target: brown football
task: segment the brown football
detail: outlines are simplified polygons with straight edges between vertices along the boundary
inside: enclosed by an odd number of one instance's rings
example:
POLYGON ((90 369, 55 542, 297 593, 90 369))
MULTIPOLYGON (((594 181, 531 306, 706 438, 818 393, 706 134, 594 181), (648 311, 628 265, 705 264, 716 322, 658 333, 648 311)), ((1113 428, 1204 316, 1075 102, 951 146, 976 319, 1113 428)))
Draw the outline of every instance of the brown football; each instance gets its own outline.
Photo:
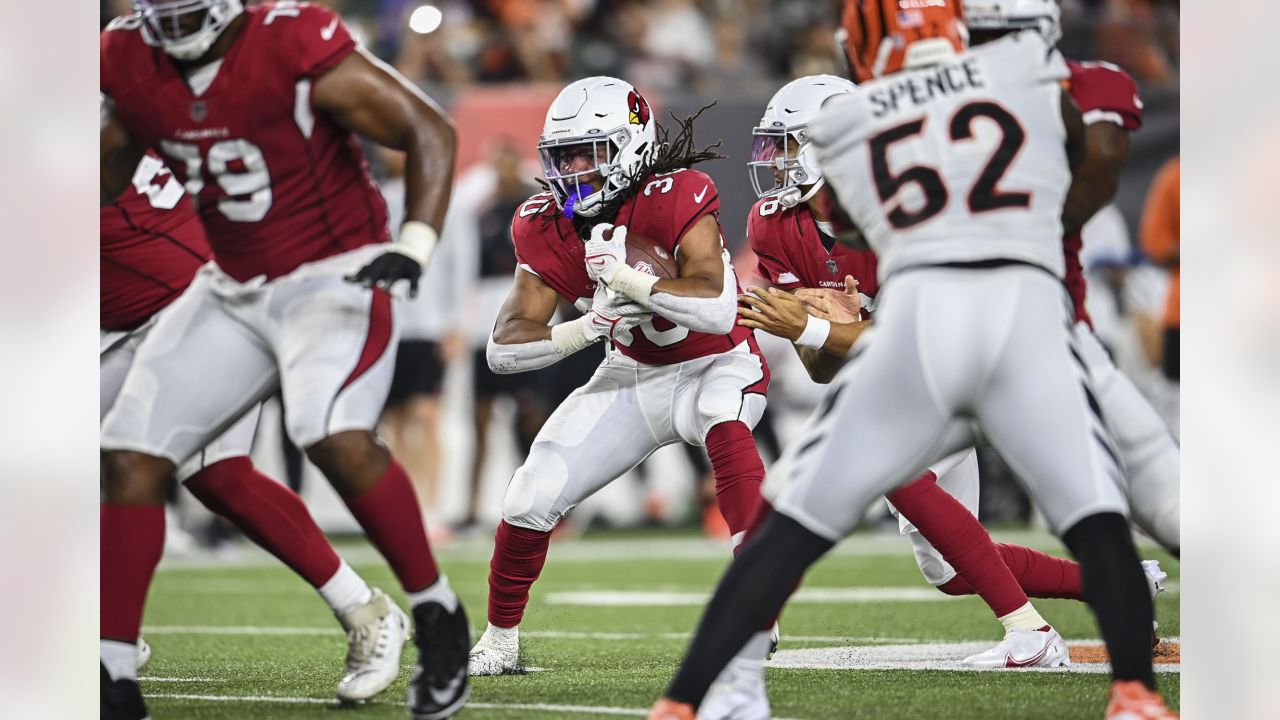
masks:
POLYGON ((678 265, 672 253, 650 238, 629 231, 626 239, 627 257, 627 264, 632 267, 644 272, 650 273, 659 278, 670 279, 679 277, 679 270, 678 265))

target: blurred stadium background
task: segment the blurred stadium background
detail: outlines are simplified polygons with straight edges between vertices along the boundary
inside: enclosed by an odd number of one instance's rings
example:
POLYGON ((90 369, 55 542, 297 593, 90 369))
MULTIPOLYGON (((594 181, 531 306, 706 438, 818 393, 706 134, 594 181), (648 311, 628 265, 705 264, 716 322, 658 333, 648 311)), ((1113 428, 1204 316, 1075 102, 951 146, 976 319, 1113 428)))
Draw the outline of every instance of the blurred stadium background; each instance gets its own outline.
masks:
MULTIPOLYGON (((587 379, 597 358, 585 353, 548 371, 497 381, 483 365, 483 347, 515 266, 507 229, 513 210, 531 191, 537 171, 534 148, 546 107, 564 82, 589 75, 612 74, 636 83, 658 110, 685 117, 715 99, 696 127, 700 145, 720 141, 726 159, 702 167, 715 178, 723 199, 721 221, 745 286, 754 274, 754 259, 743 254, 745 216, 754 201, 745 166, 752 127, 775 89, 801 74, 839 73, 833 39, 839 3, 831 0, 333 0, 321 3, 338 10, 366 45, 449 109, 460 133, 459 169, 442 251, 433 263, 420 297, 406 308, 405 340, 417 345, 407 352, 401 392, 381 430, 417 482, 436 539, 465 531, 486 535, 497 522, 501 492, 538 426, 560 398, 587 379), (437 374, 443 379, 439 394, 432 390, 437 374)), ((1124 368, 1178 432, 1179 383, 1162 370, 1164 310, 1170 281, 1168 271, 1147 261, 1140 249, 1146 199, 1155 174, 1179 149, 1179 12, 1177 0, 1063 0, 1063 51, 1069 58, 1114 61, 1138 79, 1145 105, 1145 127, 1134 135, 1130 159, 1114 205, 1087 226, 1084 259, 1091 283, 1090 308, 1099 334, 1124 368)), ((716 520, 701 483, 709 471, 702 451, 670 446, 575 511, 573 526, 691 525, 716 520)), ((300 489, 323 528, 338 533, 358 530, 328 485, 282 437, 278 408, 267 409, 253 456, 262 470, 300 489)), ((768 461, 792 435, 820 395, 784 342, 763 343, 774 373, 769 418, 761 437, 768 461)), ((983 455, 983 520, 1008 523, 1034 522, 1029 504, 997 457, 983 455)), ((202 544, 229 549, 237 546, 221 524, 190 498, 175 493, 173 550, 202 544)), ((398 158, 370 147, 369 157, 395 217, 403 202, 398 158)), ((103 0, 100 22, 131 11, 130 0, 103 0)))

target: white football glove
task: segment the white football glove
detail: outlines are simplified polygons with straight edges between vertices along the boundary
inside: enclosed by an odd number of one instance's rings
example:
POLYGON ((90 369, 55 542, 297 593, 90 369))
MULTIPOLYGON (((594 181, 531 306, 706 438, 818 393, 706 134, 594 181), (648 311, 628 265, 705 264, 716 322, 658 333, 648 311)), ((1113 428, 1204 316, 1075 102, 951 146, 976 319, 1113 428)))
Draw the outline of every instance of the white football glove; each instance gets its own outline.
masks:
POLYGON ((588 313, 590 330, 600 338, 613 340, 628 346, 632 339, 631 330, 652 318, 653 314, 642 306, 623 295, 608 288, 601 282, 597 287, 592 307, 588 313))
POLYGON ((626 249, 625 245, 627 230, 626 226, 616 226, 606 223, 594 225, 591 231, 591 238, 584 244, 585 264, 588 275, 594 281, 607 283, 611 281, 619 268, 626 265, 626 249), (609 229, 613 230, 611 238, 607 240, 603 237, 609 229))

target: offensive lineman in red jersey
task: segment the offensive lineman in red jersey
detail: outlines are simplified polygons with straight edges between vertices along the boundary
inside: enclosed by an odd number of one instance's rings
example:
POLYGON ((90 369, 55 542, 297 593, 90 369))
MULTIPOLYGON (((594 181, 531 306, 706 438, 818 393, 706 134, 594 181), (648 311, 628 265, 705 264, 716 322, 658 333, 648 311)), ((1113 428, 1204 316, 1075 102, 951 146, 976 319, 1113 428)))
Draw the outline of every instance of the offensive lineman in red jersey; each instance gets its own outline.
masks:
MULTIPOLYGON (((349 648, 346 671, 337 689, 342 701, 365 701, 385 689, 396 679, 407 620, 382 592, 370 587, 336 552, 295 493, 254 469, 249 457, 260 414, 256 407, 176 470, 176 478, 207 507, 226 518, 310 583, 334 612, 348 633, 349 648)), ((131 186, 117 201, 101 208, 101 285, 100 418, 113 406, 140 345, 159 314, 184 291, 211 254, 192 200, 159 158, 148 153, 139 164, 131 186)), ((140 641, 138 670, 149 660, 150 648, 140 641)))
MULTIPOLYGON (((498 317, 487 351, 490 367, 500 373, 521 372, 547 366, 597 341, 611 340, 611 351, 592 379, 559 406, 538 435, 524 464, 516 471, 505 494, 491 567, 488 629, 470 654, 472 675, 503 674, 519 670, 519 627, 530 589, 544 563, 552 529, 575 506, 665 444, 681 441, 706 446, 715 474, 718 501, 737 546, 757 508, 764 469, 750 431, 764 410, 769 373, 750 330, 735 326, 736 280, 725 254, 718 221, 719 198, 712 179, 688 166, 713 154, 691 152, 692 118, 673 141, 658 135, 647 101, 629 84, 614 78, 593 76, 565 87, 549 108, 539 148, 549 191, 533 196, 517 210, 511 229, 519 264, 514 287, 498 317), (627 252, 627 235, 657 263, 666 261, 673 269, 659 278, 627 252), (550 326, 560 296, 586 313, 579 319, 550 326)), ((767 630, 749 642, 742 659, 761 679, 770 636, 767 630)))
MULTIPOLYGON (((831 223, 825 220, 821 193, 828 193, 808 139, 808 125, 828 97, 857 90, 851 82, 832 76, 811 76, 792 81, 775 94, 753 134, 755 141, 749 169, 760 199, 752 209, 747 224, 749 241, 758 258, 758 274, 783 291, 755 289, 742 299, 751 307, 739 307, 740 323, 790 340, 815 381, 828 383, 857 336, 871 321, 859 318, 861 302, 853 287, 874 298, 877 286, 875 253, 837 243, 831 223), (801 297, 824 309, 822 319, 808 314, 801 297)), ((1065 644, 1027 599, 1033 597, 1085 599, 1078 564, 1019 545, 995 544, 975 517, 978 503, 978 472, 975 452, 971 448, 943 460, 917 479, 887 496, 927 581, 949 595, 979 594, 1006 628, 1006 638, 991 650, 964 659, 971 666, 995 668, 1070 664, 1065 644)), ((1154 560, 1143 564, 1153 592, 1158 592, 1165 575, 1154 560)))
MULTIPOLYGON (((391 380, 397 328, 388 287, 402 278, 414 286, 433 249, 448 201, 456 144, 451 124, 437 105, 355 43, 337 15, 322 7, 285 1, 243 9, 239 0, 136 0, 137 13, 111 22, 101 39, 101 186, 104 205, 119 196, 147 148, 157 149, 196 200, 214 257, 151 329, 102 428, 105 491, 102 512, 102 640, 104 716, 130 718, 146 716, 136 682, 129 679, 146 592, 159 557, 163 535, 163 484, 176 467, 279 388, 284 394, 288 434, 324 473, 398 577, 412 605, 420 658, 409 688, 410 714, 419 720, 450 717, 470 695, 464 671, 470 630, 460 603, 435 564, 409 478, 372 435, 391 380), (407 153, 407 218, 397 243, 388 247, 387 210, 368 173, 354 133, 407 153)), ((395 622, 395 612, 387 606, 383 622, 395 622)))

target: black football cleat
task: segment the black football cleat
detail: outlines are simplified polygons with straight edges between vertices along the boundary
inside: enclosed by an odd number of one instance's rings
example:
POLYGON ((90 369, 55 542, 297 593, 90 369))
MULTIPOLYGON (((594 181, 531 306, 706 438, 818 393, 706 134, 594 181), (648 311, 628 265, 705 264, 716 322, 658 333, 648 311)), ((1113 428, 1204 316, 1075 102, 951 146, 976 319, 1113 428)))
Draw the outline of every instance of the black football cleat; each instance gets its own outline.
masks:
POLYGON ((438 602, 421 603, 413 608, 415 642, 419 651, 418 659, 409 684, 409 709, 412 720, 442 720, 453 716, 466 704, 470 693, 467 669, 471 635, 470 627, 461 601, 457 600, 456 609, 451 612, 438 602))
POLYGON ((113 680, 103 664, 101 668, 100 697, 100 720, 149 720, 149 716, 137 681, 128 679, 113 680))

